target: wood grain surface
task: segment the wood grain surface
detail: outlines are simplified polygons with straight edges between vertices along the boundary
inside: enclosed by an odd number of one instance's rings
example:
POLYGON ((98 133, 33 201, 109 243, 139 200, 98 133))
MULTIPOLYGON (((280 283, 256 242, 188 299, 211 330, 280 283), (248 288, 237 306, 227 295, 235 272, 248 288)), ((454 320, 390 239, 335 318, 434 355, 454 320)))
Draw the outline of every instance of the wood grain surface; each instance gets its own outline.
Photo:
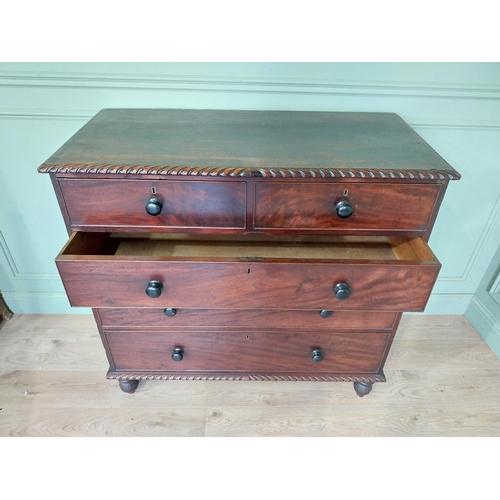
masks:
POLYGON ((0 332, 0 436, 496 436, 500 436, 500 362, 463 316, 403 316, 384 370, 387 377, 387 383, 376 383, 371 393, 363 398, 356 397, 350 383, 277 382, 142 381, 134 395, 122 393, 116 381, 105 380, 106 358, 92 315, 15 315, 0 332))
MULTIPOLYGON (((364 258, 351 258, 345 255, 338 260, 335 255, 331 258, 304 259, 280 257, 276 258, 259 257, 250 257, 246 253, 241 259, 236 256, 220 257, 214 255, 211 244, 205 246, 211 253, 194 257, 161 255, 107 255, 105 251, 87 254, 85 250, 91 243, 84 243, 95 237, 102 238, 102 233, 74 233, 69 242, 55 260, 72 307, 177 307, 206 308, 260 308, 402 311, 422 311, 426 305, 441 266, 423 239, 415 239, 421 245, 411 244, 402 257, 412 256, 409 260, 394 259, 398 252, 397 245, 390 254, 390 258, 381 258, 377 245, 374 252, 361 253, 364 258), (338 300, 332 288, 341 281, 347 283, 352 291, 348 300, 338 300), (150 280, 160 281, 163 285, 161 296, 154 298, 147 296, 145 290, 150 280)), ((397 242, 405 248, 408 239, 401 238, 397 242)), ((251 252, 252 244, 245 250, 251 252)))
POLYGON ((254 310, 240 309, 236 310, 226 309, 176 309, 176 314, 172 318, 166 315, 163 308, 102 308, 97 311, 104 328, 123 329, 125 324, 128 329, 177 329, 181 327, 200 328, 211 330, 223 331, 232 328, 244 329, 265 328, 275 330, 281 330, 287 328, 306 331, 326 329, 384 331, 391 331, 396 319, 396 313, 390 312, 356 311, 335 311, 328 317, 319 316, 320 310, 284 310, 272 309, 254 310))
MULTIPOLYGON (((420 178, 411 171, 431 172, 435 169, 459 178, 455 170, 397 115, 392 113, 351 113, 268 111, 173 110, 164 109, 106 109, 101 111, 71 138, 40 167, 41 172, 64 170, 66 166, 76 164, 75 172, 89 172, 84 165, 91 165, 90 173, 118 171, 115 167, 156 166, 168 173, 169 167, 183 167, 183 176, 194 167, 209 167, 202 175, 210 175, 210 168, 250 169, 261 170, 261 175, 272 169, 336 168, 361 172, 361 176, 367 175, 365 169, 400 171, 393 177, 420 178)), ((133 173, 147 174, 150 169, 138 168, 133 173)))
POLYGON ((116 371, 139 371, 182 372, 187 375, 191 372, 248 372, 252 374, 271 373, 277 375, 298 373, 315 375, 330 374, 369 374, 378 373, 391 336, 388 334, 376 333, 309 332, 303 333, 293 333, 286 331, 277 334, 259 330, 234 332, 210 332, 200 331, 138 332, 126 332, 114 331, 105 333, 116 371), (171 356, 175 347, 183 349, 183 361, 173 361, 171 356), (312 352, 316 349, 320 349, 324 359, 319 362, 312 361, 312 352))
POLYGON ((255 184, 255 213, 254 228, 262 228, 289 229, 306 231, 317 228, 326 229, 347 234, 363 230, 370 231, 374 234, 386 234, 397 231, 424 233, 435 208, 435 204, 442 186, 438 184, 420 185, 385 183, 342 183, 280 182, 256 182, 255 184), (346 218, 338 217, 334 206, 341 200, 348 200, 353 208, 353 214, 346 218))
POLYGON ((59 183, 66 208, 69 213, 71 225, 79 227, 113 227, 118 228, 130 226, 148 228, 168 227, 185 228, 193 227, 244 228, 246 209, 246 186, 244 182, 225 182, 219 181, 205 182, 169 181, 157 182, 149 180, 133 179, 106 180, 98 179, 59 179, 59 183), (153 217, 146 212, 146 206, 151 197, 161 201, 163 205, 159 214, 153 217))
POLYGON ((431 263, 417 265, 395 262, 385 266, 375 265, 340 264, 336 265, 319 264, 312 266, 307 264, 241 263, 205 263, 112 261, 104 260, 61 260, 57 262, 71 305, 75 307, 172 307, 211 308, 267 308, 402 311, 422 311, 425 307, 439 271, 439 265, 431 263), (333 291, 334 285, 341 282, 349 283, 352 295, 346 300, 338 300, 333 291), (159 280, 164 286, 160 296, 154 299, 146 295, 145 290, 150 280, 159 280))

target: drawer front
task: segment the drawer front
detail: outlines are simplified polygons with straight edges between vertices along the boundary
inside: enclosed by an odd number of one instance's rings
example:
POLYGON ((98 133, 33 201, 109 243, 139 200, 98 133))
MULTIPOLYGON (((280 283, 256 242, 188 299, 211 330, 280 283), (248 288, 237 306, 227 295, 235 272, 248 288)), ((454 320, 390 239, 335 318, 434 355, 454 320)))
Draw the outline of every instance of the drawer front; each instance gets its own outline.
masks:
POLYGON ((214 333, 204 332, 186 334, 181 332, 109 332, 105 333, 115 370, 151 371, 156 372, 223 371, 263 373, 376 373, 380 368, 391 338, 390 334, 345 334, 331 335, 324 333, 309 334, 299 333, 235 332, 214 333), (171 358, 175 348, 182 348, 182 361, 175 361, 171 358), (313 350, 320 350, 323 358, 320 362, 313 361, 313 350))
POLYGON ((210 182, 167 180, 139 180, 59 179, 59 183, 72 227, 77 228, 93 227, 106 228, 128 228, 133 231, 153 231, 166 228, 244 228, 246 223, 246 182, 232 182, 216 181, 210 182), (146 207, 152 198, 160 201, 161 206, 155 201, 152 208, 159 207, 161 212, 157 215, 151 215, 146 211, 146 207))
POLYGON ((261 328, 270 330, 289 329, 319 330, 324 329, 386 331, 391 331, 396 321, 397 314, 392 312, 359 311, 295 310, 262 309, 258 310, 197 309, 153 308, 103 308, 97 310, 103 328, 128 328, 146 329, 153 328, 172 329, 187 328, 238 329, 261 328))
POLYGON ((61 261, 57 263, 68 296, 73 306, 92 307, 144 307, 270 309, 282 308, 289 309, 303 308, 312 309, 399 311, 420 311, 424 309, 439 271, 439 266, 400 264, 387 265, 379 264, 358 264, 330 265, 326 264, 220 263, 113 261, 61 261), (338 283, 347 283, 351 291, 350 297, 345 300, 337 299, 334 289, 338 283), (148 296, 145 291, 151 281, 159 281, 163 287, 159 296, 155 298, 148 296))
POLYGON ((442 186, 438 184, 369 183, 317 183, 297 182, 293 183, 281 182, 255 182, 255 204, 254 227, 258 229, 283 229, 304 231, 318 229, 345 234, 362 231, 384 234, 407 233, 424 234, 431 220, 442 186), (354 212, 346 218, 339 217, 336 208, 337 202, 348 200, 354 212))
POLYGON ((210 309, 307 309, 397 311, 420 311, 424 308, 441 267, 423 239, 390 238, 391 246, 380 253, 378 244, 364 243, 356 250, 353 244, 333 246, 331 241, 319 248, 319 257, 305 261, 288 256, 297 245, 309 257, 315 252, 308 245, 288 244, 285 248, 265 246, 263 255, 283 253, 279 258, 260 257, 257 261, 239 257, 243 253, 250 255, 260 247, 253 244, 242 249, 240 245, 218 246, 212 243, 175 240, 175 244, 159 245, 162 249, 158 255, 153 250, 157 248, 155 241, 146 239, 128 246, 128 240, 108 237, 106 233, 74 233, 56 260, 71 305, 96 308, 103 307, 197 308, 210 309), (342 258, 328 257, 340 251, 342 258), (145 255, 140 254, 144 244, 147 250, 145 255), (222 257, 223 252, 234 252, 222 257))

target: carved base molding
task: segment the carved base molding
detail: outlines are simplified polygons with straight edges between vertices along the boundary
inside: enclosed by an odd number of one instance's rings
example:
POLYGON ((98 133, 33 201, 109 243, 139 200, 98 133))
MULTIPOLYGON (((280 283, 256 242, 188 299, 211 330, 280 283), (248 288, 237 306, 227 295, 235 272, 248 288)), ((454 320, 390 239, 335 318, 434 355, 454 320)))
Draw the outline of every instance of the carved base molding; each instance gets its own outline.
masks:
POLYGON ((107 379, 122 381, 143 380, 207 380, 220 381, 224 380, 231 381, 288 381, 341 382, 355 382, 363 384, 386 381, 385 375, 381 372, 377 374, 365 374, 357 375, 335 374, 316 375, 302 374, 258 374, 236 373, 158 373, 138 372, 130 373, 109 371, 106 376, 107 379))

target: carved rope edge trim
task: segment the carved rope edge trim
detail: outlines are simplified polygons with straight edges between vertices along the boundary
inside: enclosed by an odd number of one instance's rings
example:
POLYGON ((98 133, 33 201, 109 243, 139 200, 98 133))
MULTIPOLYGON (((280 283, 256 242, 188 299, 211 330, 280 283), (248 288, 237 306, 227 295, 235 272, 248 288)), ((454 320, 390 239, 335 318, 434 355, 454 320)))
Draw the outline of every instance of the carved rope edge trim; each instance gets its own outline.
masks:
POLYGON ((57 165, 43 164, 37 170, 41 173, 66 174, 121 174, 144 175, 179 176, 238 177, 283 178, 356 178, 372 179, 377 178, 397 180, 401 179, 418 180, 428 179, 435 180, 460 180, 460 174, 453 170, 437 170, 357 169, 323 168, 275 168, 265 169, 257 168, 168 166, 79 164, 57 165))
POLYGON ((143 373, 117 373, 109 372, 106 376, 107 379, 118 380, 178 380, 225 381, 295 381, 356 382, 385 382, 387 378, 382 374, 353 376, 347 375, 308 375, 286 374, 282 375, 268 374, 179 374, 143 373))

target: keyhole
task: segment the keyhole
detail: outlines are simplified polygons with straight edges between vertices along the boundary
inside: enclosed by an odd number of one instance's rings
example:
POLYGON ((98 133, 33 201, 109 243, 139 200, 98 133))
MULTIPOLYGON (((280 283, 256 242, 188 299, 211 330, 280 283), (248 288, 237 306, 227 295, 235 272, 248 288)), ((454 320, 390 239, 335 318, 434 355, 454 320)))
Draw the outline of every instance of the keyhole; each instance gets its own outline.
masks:
POLYGON ((347 196, 348 194, 348 189, 345 189, 343 193, 344 196, 347 196))
POLYGON ((153 195, 156 194, 157 190, 156 192, 156 187, 151 187, 151 191, 153 195))
POLYGON ((251 269, 247 269, 247 274, 250 274, 251 273, 251 269))
POLYGON ((249 340, 249 335, 246 335, 246 340, 249 340))

